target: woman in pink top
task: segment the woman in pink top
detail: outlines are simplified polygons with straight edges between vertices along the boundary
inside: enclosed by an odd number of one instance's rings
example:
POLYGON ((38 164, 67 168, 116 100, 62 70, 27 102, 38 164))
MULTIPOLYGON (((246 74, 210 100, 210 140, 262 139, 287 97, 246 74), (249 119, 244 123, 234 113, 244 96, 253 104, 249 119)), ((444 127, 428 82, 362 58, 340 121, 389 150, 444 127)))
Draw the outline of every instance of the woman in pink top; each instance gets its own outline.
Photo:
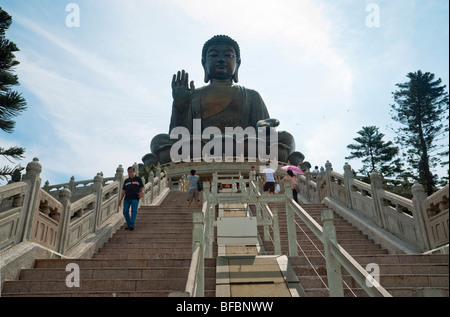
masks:
POLYGON ((298 201, 297 194, 298 196, 297 188, 298 190, 297 182, 297 178, 292 171, 293 170, 287 170, 287 175, 280 181, 283 183, 287 180, 289 180, 291 182, 293 197, 294 201, 298 203, 298 201))

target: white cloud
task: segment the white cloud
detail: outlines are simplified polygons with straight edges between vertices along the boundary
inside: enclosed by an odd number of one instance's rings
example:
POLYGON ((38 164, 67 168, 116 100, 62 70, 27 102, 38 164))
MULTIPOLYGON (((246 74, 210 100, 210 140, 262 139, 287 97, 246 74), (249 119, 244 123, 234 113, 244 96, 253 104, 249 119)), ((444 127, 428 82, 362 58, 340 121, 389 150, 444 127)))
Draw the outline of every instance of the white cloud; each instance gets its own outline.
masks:
MULTIPOLYGON (((429 53, 416 54, 420 48, 409 39, 413 29, 426 33, 426 28, 421 28, 417 2, 398 14, 407 1, 394 4, 381 2, 382 28, 369 30, 364 24, 366 15, 365 4, 359 1, 265 0, 190 0, 135 0, 128 2, 121 0, 95 1, 79 0, 81 11, 81 27, 77 30, 64 27, 64 4, 40 8, 39 15, 31 14, 34 5, 23 0, 15 9, 14 21, 24 28, 20 34, 18 78, 30 97, 29 107, 38 108, 42 134, 30 136, 26 146, 27 162, 38 155, 49 178, 75 174, 91 179, 100 169, 109 176, 113 174, 118 164, 133 164, 149 151, 149 143, 154 135, 168 131, 171 108, 170 76, 179 69, 186 69, 199 88, 203 83, 203 70, 200 63, 201 47, 208 38, 216 34, 228 34, 240 43, 243 54, 243 64, 240 70, 240 84, 258 90, 265 101, 271 116, 281 120, 281 129, 291 132, 296 139, 297 147, 313 165, 330 160, 336 170, 342 171, 346 148, 361 126, 388 121, 390 117, 384 113, 394 83, 405 81, 406 72, 417 63, 416 59, 429 53), (405 24, 401 24, 412 11, 415 15, 405 24), (61 21, 57 22, 54 13, 59 9, 61 21), (130 125, 136 127, 130 135, 130 125)), ((448 81, 448 71, 441 76, 448 81)))

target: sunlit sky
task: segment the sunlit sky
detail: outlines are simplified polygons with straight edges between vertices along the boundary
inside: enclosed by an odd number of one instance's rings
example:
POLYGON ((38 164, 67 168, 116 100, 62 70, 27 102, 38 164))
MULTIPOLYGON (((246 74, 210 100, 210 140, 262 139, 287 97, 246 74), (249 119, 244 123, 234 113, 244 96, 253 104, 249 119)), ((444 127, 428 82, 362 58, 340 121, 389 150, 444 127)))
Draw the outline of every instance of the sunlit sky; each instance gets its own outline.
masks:
MULTIPOLYGON (((272 117, 280 120, 279 130, 286 130, 295 137, 297 151, 302 152, 312 165, 324 166, 330 160, 335 171, 342 172, 346 161, 356 170, 362 165, 359 161, 345 159, 350 153, 347 147, 363 126, 376 125, 387 141, 395 138, 387 126, 394 124, 389 112, 393 103, 392 92, 397 89, 396 84, 407 82, 406 74, 420 70, 433 73, 448 87, 449 79, 449 2, 445 0, 282 0, 278 1, 258 0, 131 0, 0 0, 0 6, 13 17, 13 23, 5 35, 21 49, 15 55, 20 64, 15 70, 21 84, 13 89, 22 93, 27 101, 28 109, 16 118, 16 127, 12 135, 0 131, 0 147, 21 146, 26 149, 25 158, 19 162, 23 167, 37 156, 43 168, 40 178, 53 184, 67 183, 72 175, 77 180, 91 179, 99 172, 112 177, 117 167, 141 163, 144 155, 150 152, 150 142, 155 135, 168 132, 172 105, 171 88, 172 75, 182 68, 186 70, 197 87, 204 86, 200 52, 205 41, 217 34, 227 34, 240 44, 242 63, 239 72, 239 85, 258 90, 272 117)), ((13 165, 5 160, 2 165, 13 165)))

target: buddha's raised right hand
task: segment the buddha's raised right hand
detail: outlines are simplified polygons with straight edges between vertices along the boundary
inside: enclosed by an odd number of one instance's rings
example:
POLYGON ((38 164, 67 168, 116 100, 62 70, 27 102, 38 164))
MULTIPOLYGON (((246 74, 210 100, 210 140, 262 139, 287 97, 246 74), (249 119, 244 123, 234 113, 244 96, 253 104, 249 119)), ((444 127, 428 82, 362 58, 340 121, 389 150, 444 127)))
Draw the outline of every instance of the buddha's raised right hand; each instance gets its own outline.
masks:
POLYGON ((194 81, 190 81, 190 89, 188 85, 189 81, 189 77, 188 73, 183 70, 173 75, 172 84, 172 93, 173 99, 175 104, 179 110, 183 110, 183 109, 192 98, 193 94, 195 90, 194 81))

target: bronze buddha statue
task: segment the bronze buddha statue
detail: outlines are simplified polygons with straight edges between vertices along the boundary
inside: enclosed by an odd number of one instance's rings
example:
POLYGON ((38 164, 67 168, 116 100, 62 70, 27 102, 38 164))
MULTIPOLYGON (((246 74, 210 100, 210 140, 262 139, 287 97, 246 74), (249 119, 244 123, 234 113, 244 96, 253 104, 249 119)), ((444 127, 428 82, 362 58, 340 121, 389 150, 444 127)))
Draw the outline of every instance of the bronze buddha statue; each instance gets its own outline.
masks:
MULTIPOLYGON (((236 84, 239 80, 238 73, 241 62, 239 46, 236 41, 225 35, 216 35, 204 44, 202 52, 202 64, 205 75, 204 81, 209 84, 196 89, 193 81, 189 82, 189 75, 183 70, 174 75, 172 79, 172 93, 173 99, 172 112, 169 131, 177 127, 185 127, 192 136, 194 119, 201 119, 201 130, 210 127, 217 127, 224 135, 226 127, 234 128, 239 127, 244 128, 251 127, 256 128, 266 126, 274 128, 279 124, 278 120, 270 118, 266 105, 258 92, 236 84)), ((151 146, 151 153, 143 157, 144 165, 170 162, 169 148, 178 140, 170 139, 169 134, 159 134, 152 139, 151 146)), ((295 141, 291 134, 282 130, 278 135, 278 160, 286 162, 289 160, 291 164, 300 164, 304 157, 301 153, 295 151, 295 141)))

